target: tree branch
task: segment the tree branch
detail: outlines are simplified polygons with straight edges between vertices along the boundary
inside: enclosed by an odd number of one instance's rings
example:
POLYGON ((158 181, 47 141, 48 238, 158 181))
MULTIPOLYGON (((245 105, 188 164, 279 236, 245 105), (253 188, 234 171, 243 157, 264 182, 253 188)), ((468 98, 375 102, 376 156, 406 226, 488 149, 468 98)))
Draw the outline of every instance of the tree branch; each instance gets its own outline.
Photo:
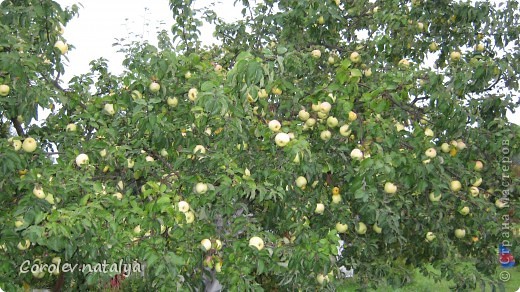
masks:
POLYGON ((11 118, 10 120, 12 123, 17 133, 17 135, 21 137, 24 136, 24 130, 21 124, 18 120, 17 118, 11 118))

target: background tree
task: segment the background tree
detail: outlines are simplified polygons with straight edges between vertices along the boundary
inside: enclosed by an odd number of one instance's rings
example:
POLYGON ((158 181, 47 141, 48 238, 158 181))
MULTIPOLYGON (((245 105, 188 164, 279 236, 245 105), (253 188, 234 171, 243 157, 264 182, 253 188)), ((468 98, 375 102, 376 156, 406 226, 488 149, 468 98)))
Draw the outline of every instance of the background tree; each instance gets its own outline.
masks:
POLYGON ((192 10, 191 1, 171 0, 169 5, 176 20, 171 39, 166 31, 159 34, 159 47, 137 42, 123 44, 126 72, 119 76, 111 75, 105 59, 91 61, 91 71, 73 78, 65 88, 59 83, 68 47, 59 30, 77 13, 77 6, 64 10, 53 1, 3 1, 1 5, 0 100, 3 128, 0 176, 0 236, 0 287, 11 290, 24 285, 54 285, 58 289, 102 289, 116 273, 18 273, 24 259, 73 263, 145 262, 145 277, 137 280, 143 288, 168 291, 172 289, 201 290, 217 281, 228 290, 313 290, 320 286, 338 290, 352 284, 339 276, 339 267, 354 268, 359 288, 387 283, 398 286, 409 281, 415 268, 436 279, 453 279, 460 289, 473 288, 482 283, 496 285, 497 246, 508 233, 501 228, 517 205, 518 177, 512 176, 509 161, 518 150, 518 127, 506 121, 506 110, 515 108, 513 97, 518 87, 518 2, 510 0, 500 7, 487 2, 429 1, 264 1, 264 5, 242 1, 244 18, 236 23, 224 23, 213 10, 192 10), (214 23, 221 46, 203 47, 197 38, 202 20, 214 23), (43 108, 52 112, 46 119, 30 123, 43 108), (440 275, 430 272, 429 264, 441 271, 440 275), (339 238, 346 244, 338 250, 339 238))

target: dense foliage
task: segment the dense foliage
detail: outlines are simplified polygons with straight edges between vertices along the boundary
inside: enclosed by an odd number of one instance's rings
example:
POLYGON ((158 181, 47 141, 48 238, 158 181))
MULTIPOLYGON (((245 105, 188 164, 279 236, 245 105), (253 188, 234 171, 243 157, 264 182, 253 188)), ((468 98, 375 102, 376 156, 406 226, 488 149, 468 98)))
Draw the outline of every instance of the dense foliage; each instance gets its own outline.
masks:
POLYGON ((160 32, 158 46, 136 42, 119 44, 125 55, 125 74, 113 76, 104 59, 92 61, 90 72, 72 78, 68 85, 60 82, 69 46, 59 31, 79 12, 76 6, 65 9, 50 0, 4 0, 0 5, 0 85, 0 112, 2 119, 0 150, 0 287, 9 290, 25 285, 85 289, 114 287, 116 272, 19 273, 19 266, 27 259, 49 264, 60 259, 65 264, 144 262, 144 279, 134 273, 134 281, 153 290, 201 290, 217 281, 228 290, 315 290, 319 285, 337 290, 352 281, 341 277, 339 267, 353 268, 359 287, 376 286, 385 281, 397 287, 409 281, 415 268, 434 278, 453 279, 460 289, 501 283, 495 276, 498 243, 518 244, 508 226, 518 205, 518 175, 514 175, 511 162, 519 151, 519 128, 506 119, 506 110, 515 108, 519 74, 519 1, 505 1, 500 7, 486 1, 265 0, 262 5, 243 0, 243 20, 226 24, 211 9, 193 10, 189 0, 169 0, 175 23, 171 32, 160 32), (202 21, 213 23, 220 46, 203 47, 198 38, 202 21), (441 275, 430 273, 429 264, 441 271, 441 275), (38 117, 43 111, 51 113, 44 119, 38 117))

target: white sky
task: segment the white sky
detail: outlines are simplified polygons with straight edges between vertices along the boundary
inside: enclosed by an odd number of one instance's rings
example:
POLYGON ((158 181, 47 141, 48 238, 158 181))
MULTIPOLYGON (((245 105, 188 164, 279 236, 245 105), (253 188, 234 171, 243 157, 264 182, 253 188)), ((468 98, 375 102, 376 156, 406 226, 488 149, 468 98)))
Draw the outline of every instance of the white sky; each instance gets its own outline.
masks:
MULTIPOLYGON (((58 0, 57 2, 64 7, 81 3, 79 12, 79 16, 70 21, 65 30, 64 36, 68 43, 76 47, 67 53, 69 60, 63 80, 67 83, 70 78, 88 71, 90 61, 103 57, 109 60, 109 70, 116 75, 122 73, 123 69, 121 64, 124 57, 122 53, 117 53, 117 47, 112 46, 116 38, 122 38, 136 40, 138 35, 152 44, 156 44, 156 32, 165 29, 169 31, 174 22, 169 6, 169 0, 138 1, 134 0, 58 0)), ((241 17, 240 9, 233 6, 234 0, 221 0, 214 9, 223 18, 227 21, 231 21, 241 17)), ((213 26, 205 25, 201 30, 203 43, 209 44, 215 41, 212 36, 213 26)), ((520 125, 520 109, 514 114, 508 114, 510 121, 520 125)), ((201 7, 214 1, 208 0, 196 0, 196 6, 201 7)))

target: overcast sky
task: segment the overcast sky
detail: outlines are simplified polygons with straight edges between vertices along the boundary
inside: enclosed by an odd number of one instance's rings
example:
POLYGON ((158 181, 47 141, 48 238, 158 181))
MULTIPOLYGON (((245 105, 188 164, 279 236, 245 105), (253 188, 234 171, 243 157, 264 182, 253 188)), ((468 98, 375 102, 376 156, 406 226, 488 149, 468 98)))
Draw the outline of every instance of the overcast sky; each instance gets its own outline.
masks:
MULTIPOLYGON (((117 53, 117 47, 112 46, 116 39, 123 38, 137 40, 136 35, 142 36, 142 40, 146 40, 156 45, 156 32, 166 28, 168 32, 173 24, 173 19, 168 0, 139 1, 119 0, 57 0, 64 7, 80 3, 84 6, 79 8, 79 16, 70 21, 65 30, 64 36, 68 43, 76 46, 66 54, 69 59, 63 79, 66 83, 73 76, 87 72, 89 68, 88 64, 92 60, 103 57, 109 60, 109 70, 116 75, 123 71, 122 63, 124 55, 117 53)), ((215 11, 222 12, 219 16, 230 22, 241 17, 240 12, 241 8, 233 7, 234 0, 222 0, 216 4, 215 11)), ((205 25, 201 31, 203 43, 208 44, 214 42, 212 35, 213 29, 210 25, 205 25)), ((509 115, 510 120, 520 125, 520 110, 514 115, 509 115)), ((196 7, 201 7, 214 1, 206 0, 196 0, 196 7)))

